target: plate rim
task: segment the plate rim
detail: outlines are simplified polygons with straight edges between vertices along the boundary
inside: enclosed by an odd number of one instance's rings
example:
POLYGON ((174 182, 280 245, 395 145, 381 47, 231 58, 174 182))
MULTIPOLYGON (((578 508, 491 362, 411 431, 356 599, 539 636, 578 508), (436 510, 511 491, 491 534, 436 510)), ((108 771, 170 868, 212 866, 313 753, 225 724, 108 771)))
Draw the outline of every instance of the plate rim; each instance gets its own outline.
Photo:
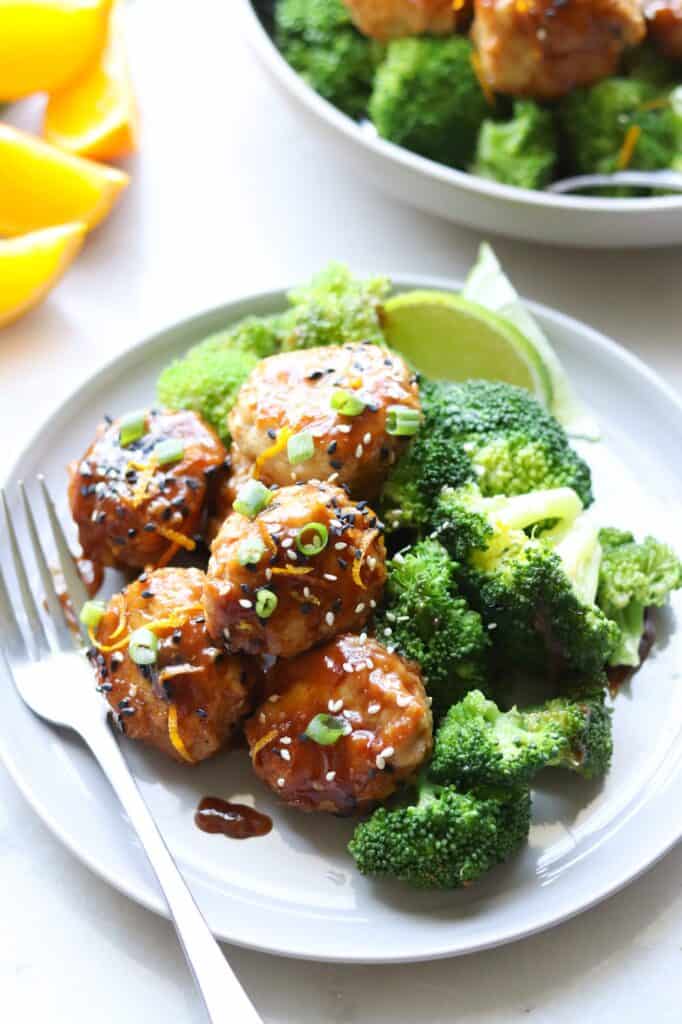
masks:
POLYGON ((277 48, 262 23, 251 0, 237 0, 237 10, 241 12, 245 31, 251 45, 277 78, 303 105, 320 119, 325 121, 356 145, 368 149, 385 160, 398 163, 409 170, 446 185, 498 200, 511 205, 527 205, 564 211, 626 215, 682 210, 682 195, 624 198, 601 198, 564 195, 512 186, 486 179, 445 165, 415 153, 399 145, 365 133, 357 123, 316 92, 287 62, 277 48))
MULTIPOLYGON (((416 952, 370 955, 349 950, 342 954, 321 952, 311 947, 291 949, 287 945, 252 941, 223 928, 213 930, 217 939, 251 950, 303 960, 355 964, 414 963, 470 954, 518 941, 556 926, 593 907, 623 889, 662 859, 682 839, 682 816, 681 812, 671 834, 660 848, 648 853, 636 869, 624 868, 621 874, 611 879, 587 899, 571 905, 547 920, 532 921, 502 936, 495 935, 462 948, 453 948, 452 942, 440 943, 416 952)), ((248 312, 240 312, 248 306, 283 304, 287 292, 296 283, 235 296, 227 301, 183 317, 141 337, 123 351, 115 354, 68 392, 64 399, 47 412, 44 422, 33 432, 0 479, 1 488, 17 476, 23 462, 54 426, 56 420, 67 417, 85 389, 100 386, 114 369, 124 369, 128 361, 135 362, 141 351, 150 346, 162 347, 166 336, 180 330, 197 330, 202 322, 224 317, 226 323, 248 312)), ((149 884, 139 883, 133 878, 124 879, 108 871, 70 831, 26 778, 4 732, 0 729, 0 756, 11 778, 30 806, 58 840, 85 866, 114 889, 162 917, 169 918, 169 912, 151 874, 149 884)), ((624 363, 671 402, 682 423, 682 397, 655 371, 613 339, 573 317, 540 303, 524 300, 530 310, 542 319, 583 337, 590 346, 600 349, 610 357, 624 363)), ((438 290, 459 290, 464 283, 459 279, 438 276, 403 273, 388 276, 394 288, 430 288, 438 290)), ((8 667, 0 652, 0 669, 8 667)))

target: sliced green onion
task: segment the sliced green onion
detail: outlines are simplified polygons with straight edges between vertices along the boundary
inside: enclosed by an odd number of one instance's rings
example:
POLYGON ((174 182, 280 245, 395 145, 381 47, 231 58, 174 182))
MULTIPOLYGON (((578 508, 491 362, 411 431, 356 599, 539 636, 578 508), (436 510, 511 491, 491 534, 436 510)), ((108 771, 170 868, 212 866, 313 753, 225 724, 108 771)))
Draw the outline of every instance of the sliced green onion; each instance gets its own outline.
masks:
POLYGON ((296 537, 296 546, 301 553, 307 556, 313 556, 318 554, 326 547, 328 540, 328 529, 324 524, 317 522, 313 522, 301 527, 296 537))
POLYGON ((387 408, 386 417, 386 429, 388 434, 396 436, 412 436, 418 432, 420 424, 420 413, 415 409, 402 405, 392 405, 387 408))
POLYGON ((325 746, 334 744, 342 737, 349 734, 352 730, 352 726, 346 718, 325 713, 319 713, 309 723, 304 733, 305 736, 317 743, 325 746))
POLYGON ((249 479, 240 489, 233 506, 236 511, 250 518, 254 518, 257 514, 270 504, 273 498, 273 493, 263 484, 259 480, 249 479))
POLYGON ((124 448, 139 439, 145 434, 146 413, 143 409, 128 413, 119 419, 119 442, 124 448))
POLYGON ((290 437, 287 443, 287 450, 288 460, 290 464, 294 465, 308 461, 314 454, 314 443, 312 434, 307 431, 303 431, 290 437))
POLYGON ((169 438, 157 443, 154 448, 152 454, 159 466, 165 465, 182 460, 184 453, 184 445, 183 441, 173 438, 169 438))
POLYGON ((331 399, 331 407, 345 416, 356 416, 362 413, 366 407, 366 403, 356 395, 343 389, 335 390, 331 399))
POLYGON ((82 624, 89 628, 95 629, 98 626, 106 611, 106 604, 102 601, 88 600, 82 606, 79 618, 82 624))
POLYGON ((255 610, 258 617, 263 619, 267 619, 273 614, 277 607, 278 603, 278 596, 273 592, 265 588, 258 591, 256 595, 255 610))
POLYGON ((159 643, 157 635, 146 627, 140 627, 131 634, 128 645, 128 651, 131 658, 137 665, 147 665, 152 664, 156 661, 159 643))
POLYGON ((264 554, 266 549, 264 544, 260 538, 252 537, 254 538, 248 538, 241 542, 238 549, 238 560, 240 565, 244 566, 258 563, 264 554))

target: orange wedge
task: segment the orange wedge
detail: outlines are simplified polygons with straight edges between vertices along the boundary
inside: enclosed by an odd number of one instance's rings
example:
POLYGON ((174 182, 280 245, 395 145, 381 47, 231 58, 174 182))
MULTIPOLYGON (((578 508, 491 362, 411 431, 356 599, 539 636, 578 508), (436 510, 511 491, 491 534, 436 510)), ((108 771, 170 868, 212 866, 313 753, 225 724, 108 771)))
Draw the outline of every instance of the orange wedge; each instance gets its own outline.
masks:
POLYGON ((98 60, 80 77, 64 89, 50 96, 46 111, 44 135, 48 141, 71 153, 99 160, 109 160, 128 155, 136 149, 138 130, 138 113, 125 50, 123 12, 120 4, 116 4, 111 15, 107 42, 98 60))
POLYGON ((83 221, 89 229, 104 219, 130 178, 124 172, 65 153, 45 142, 0 122, 0 235, 18 235, 39 228, 76 221, 83 221))
POLYGON ((104 45, 112 0, 0 0, 0 102, 15 100, 35 92, 54 91, 76 77, 97 58, 104 45))
POLYGON ((86 226, 80 222, 44 229, 13 239, 0 241, 0 327, 5 326, 39 303, 53 287, 76 256, 83 242, 86 232, 86 226))

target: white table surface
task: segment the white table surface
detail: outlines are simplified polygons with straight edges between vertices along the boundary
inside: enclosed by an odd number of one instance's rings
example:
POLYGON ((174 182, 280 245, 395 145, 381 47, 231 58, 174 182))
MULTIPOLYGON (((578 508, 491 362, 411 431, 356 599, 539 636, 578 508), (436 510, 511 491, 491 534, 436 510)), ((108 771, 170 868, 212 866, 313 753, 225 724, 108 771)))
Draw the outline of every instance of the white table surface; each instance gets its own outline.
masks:
MULTIPOLYGON (((130 17, 131 50, 143 115, 142 153, 131 164, 132 186, 114 215, 89 241, 74 269, 43 307, 0 334, 0 478, 18 446, 74 386, 112 354, 153 329, 237 295, 304 277, 333 257, 361 269, 461 276, 470 264, 480 239, 473 234, 398 206, 361 181, 349 180, 335 151, 312 135, 302 136, 302 118, 277 93, 230 23, 229 0, 137 0, 130 17)), ((682 851, 680 847, 636 883, 598 908, 554 930, 515 945, 458 960, 410 966, 361 968, 296 962, 225 947, 228 955, 267 1024, 416 1024, 474 1024, 531 1019, 539 1024, 573 1024, 577 1021, 679 1023, 682 958, 682 851)), ((5 1016, 21 1022, 187 1024, 203 1020, 171 927, 114 892, 79 864, 45 829, 0 767, 0 989, 5 1016)), ((638 253, 571 252, 498 241, 495 246, 522 293, 590 322, 640 355, 682 390, 680 249, 638 253)))

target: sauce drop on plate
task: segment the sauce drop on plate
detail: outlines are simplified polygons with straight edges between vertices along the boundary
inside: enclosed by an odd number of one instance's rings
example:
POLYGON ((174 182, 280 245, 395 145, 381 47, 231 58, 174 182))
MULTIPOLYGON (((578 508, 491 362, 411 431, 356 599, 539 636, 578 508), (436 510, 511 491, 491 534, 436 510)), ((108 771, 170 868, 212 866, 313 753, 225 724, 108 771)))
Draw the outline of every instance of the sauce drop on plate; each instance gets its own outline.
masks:
POLYGON ((194 819, 196 825, 201 831, 213 834, 221 834, 233 839, 244 839, 265 835, 272 830, 272 822, 270 818, 247 805, 229 802, 217 797, 203 797, 199 804, 194 819))

